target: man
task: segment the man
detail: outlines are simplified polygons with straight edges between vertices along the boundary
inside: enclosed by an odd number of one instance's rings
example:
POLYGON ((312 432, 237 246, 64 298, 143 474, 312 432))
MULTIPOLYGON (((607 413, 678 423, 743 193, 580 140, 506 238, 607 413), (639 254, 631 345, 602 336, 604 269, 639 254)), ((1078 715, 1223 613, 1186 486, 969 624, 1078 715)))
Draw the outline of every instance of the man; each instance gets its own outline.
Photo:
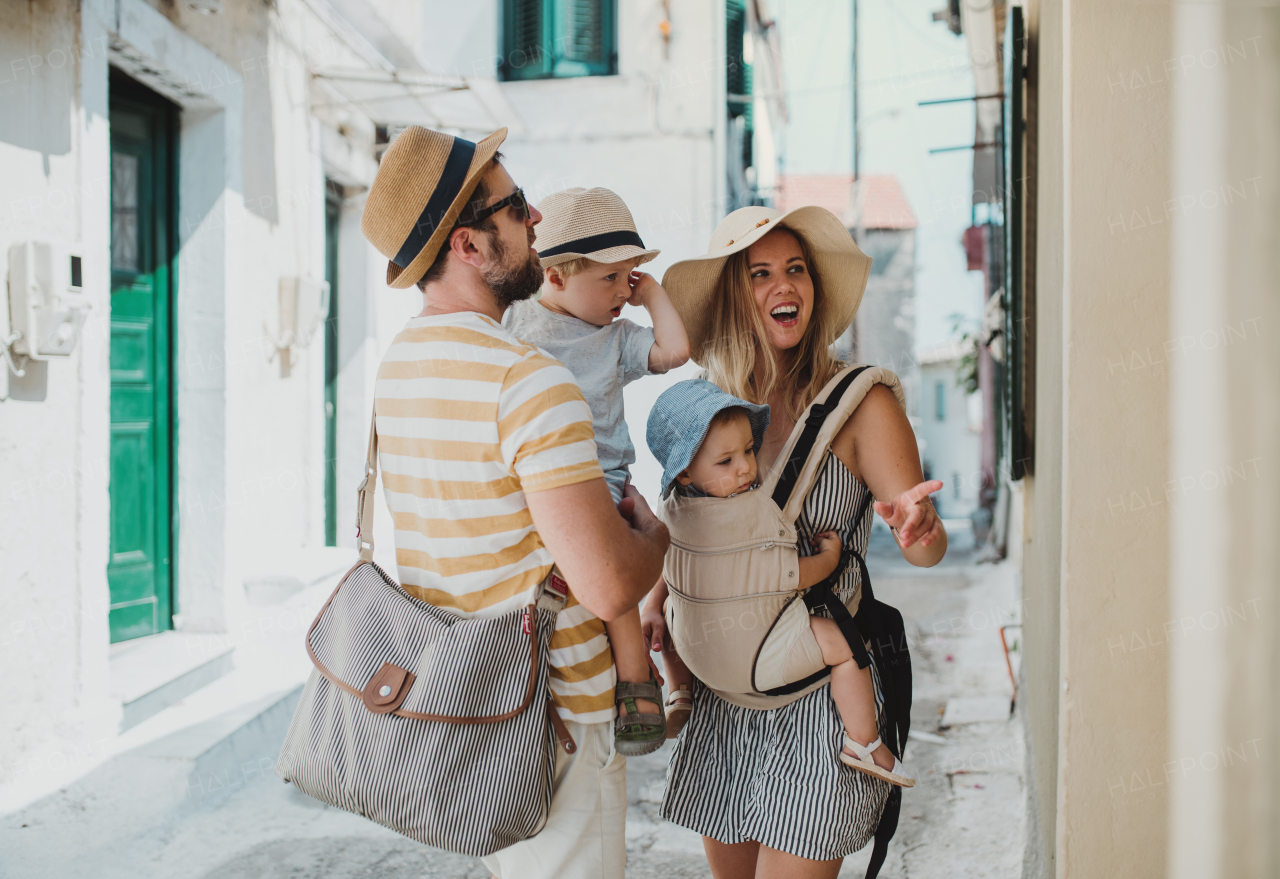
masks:
POLYGON ((614 667, 603 624, 636 606, 660 575, 668 534, 633 488, 615 508, 596 457, 590 411, 568 369, 500 326, 505 308, 536 293, 543 277, 533 243, 540 215, 524 198, 499 160, 505 128, 476 144, 415 126, 402 133, 386 152, 365 208, 361 230, 389 260, 388 283, 393 287, 420 286, 425 306, 395 339, 379 370, 376 392, 377 426, 385 495, 394 520, 400 582, 410 594, 463 615, 499 615, 529 603, 555 560, 573 593, 558 618, 550 649, 551 698, 578 746, 572 755, 559 751, 549 823, 539 835, 484 859, 498 879, 545 877, 622 877, 625 866, 625 761, 613 751, 614 667))

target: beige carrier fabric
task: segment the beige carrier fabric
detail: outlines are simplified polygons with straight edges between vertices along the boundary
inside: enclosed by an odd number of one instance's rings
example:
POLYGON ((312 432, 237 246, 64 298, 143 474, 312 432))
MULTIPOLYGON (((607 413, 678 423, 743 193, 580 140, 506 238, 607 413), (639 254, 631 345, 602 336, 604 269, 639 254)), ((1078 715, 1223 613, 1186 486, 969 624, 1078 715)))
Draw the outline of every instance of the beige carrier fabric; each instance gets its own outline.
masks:
MULTIPOLYGON (((803 467, 785 509, 780 510, 771 497, 813 405, 824 401, 839 382, 855 365, 835 375, 805 412, 760 487, 747 494, 728 499, 682 496, 673 491, 659 506, 658 514, 671 531, 671 545, 664 562, 664 576, 670 591, 666 609, 668 628, 676 648, 693 673, 724 700, 744 707, 766 709, 790 704, 826 683, 825 678, 796 693, 771 697, 760 692, 803 679, 824 667, 809 625, 807 608, 798 590, 799 562, 795 524, 826 452, 838 431, 874 384, 886 384, 904 406, 904 399, 898 377, 886 369, 872 366, 859 375, 845 393, 838 408, 828 416, 803 467)), ((847 605, 856 614, 860 595, 856 592, 847 605)))

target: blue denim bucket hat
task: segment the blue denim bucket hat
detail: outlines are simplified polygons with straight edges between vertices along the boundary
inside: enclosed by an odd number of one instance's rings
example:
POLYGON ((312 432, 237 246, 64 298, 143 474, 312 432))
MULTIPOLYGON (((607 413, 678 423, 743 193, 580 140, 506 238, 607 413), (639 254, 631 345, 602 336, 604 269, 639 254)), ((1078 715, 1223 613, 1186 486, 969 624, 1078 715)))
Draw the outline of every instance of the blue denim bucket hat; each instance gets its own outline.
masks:
POLYGON ((755 452, 759 453, 769 421, 769 407, 747 402, 725 392, 707 380, 694 379, 679 382, 662 393, 652 407, 647 421, 646 440, 651 452, 663 466, 660 495, 665 498, 674 484, 677 476, 686 469, 705 439, 712 419, 721 410, 737 407, 747 410, 753 434, 755 452))

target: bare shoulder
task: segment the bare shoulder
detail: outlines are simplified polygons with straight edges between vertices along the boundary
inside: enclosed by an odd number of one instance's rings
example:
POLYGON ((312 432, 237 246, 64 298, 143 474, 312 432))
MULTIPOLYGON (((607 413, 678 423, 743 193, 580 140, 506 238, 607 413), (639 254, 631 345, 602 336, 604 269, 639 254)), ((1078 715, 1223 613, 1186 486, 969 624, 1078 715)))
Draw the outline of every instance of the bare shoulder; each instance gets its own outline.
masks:
POLYGON ((860 468, 860 457, 865 457, 869 445, 887 451, 899 447, 915 456, 916 446, 913 431, 893 391, 884 384, 877 383, 871 387, 837 434, 832 445, 832 450, 860 482, 867 482, 860 468))

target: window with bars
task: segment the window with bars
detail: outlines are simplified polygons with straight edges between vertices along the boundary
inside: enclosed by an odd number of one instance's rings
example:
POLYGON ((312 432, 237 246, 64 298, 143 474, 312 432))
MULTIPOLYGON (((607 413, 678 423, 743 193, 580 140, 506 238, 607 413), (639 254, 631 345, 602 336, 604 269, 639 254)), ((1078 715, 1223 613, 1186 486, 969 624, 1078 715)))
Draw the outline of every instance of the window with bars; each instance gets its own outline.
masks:
POLYGON ((503 0, 503 52, 499 72, 502 79, 508 81, 612 75, 617 73, 616 0, 503 0))

